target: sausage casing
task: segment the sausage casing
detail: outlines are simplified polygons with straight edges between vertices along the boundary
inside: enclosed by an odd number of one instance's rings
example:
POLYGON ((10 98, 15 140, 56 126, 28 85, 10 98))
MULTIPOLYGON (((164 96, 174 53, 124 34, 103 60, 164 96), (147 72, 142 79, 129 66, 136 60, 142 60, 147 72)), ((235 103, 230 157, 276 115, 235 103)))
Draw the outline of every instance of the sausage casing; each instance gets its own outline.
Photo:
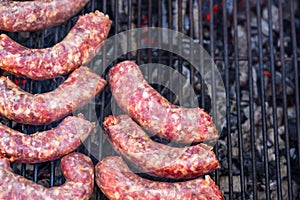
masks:
POLYGON ((219 167, 219 163, 211 147, 203 143, 192 146, 181 148, 172 147, 153 141, 128 115, 121 115, 116 117, 112 116, 106 117, 104 121, 104 130, 114 148, 117 152, 128 160, 137 168, 141 171, 158 177, 177 179, 195 178, 214 170, 219 167))
POLYGON ((82 154, 78 153, 72 153, 65 156, 61 159, 61 168, 66 181, 63 185, 59 186, 55 186, 51 188, 47 188, 23 177, 14 173, 10 166, 9 160, 5 158, 0 159, 0 199, 5 200, 13 200, 11 199, 25 200, 29 199, 34 200, 46 199, 53 200, 87 200, 91 195, 93 190, 94 184, 94 166, 90 158, 82 154))
POLYGON ((103 193, 111 200, 130 200, 134 199, 139 200, 179 200, 223 200, 224 198, 218 187, 209 176, 205 176, 205 179, 199 178, 193 180, 182 182, 177 182, 173 183, 153 181, 143 178, 142 178, 131 171, 121 157, 114 156, 116 157, 107 157, 97 164, 95 168, 96 183, 103 193))
POLYGON ((39 132, 29 135, 24 134, 14 130, 0 123, 0 154, 4 155, 4 156, 9 158, 11 162, 15 161, 25 163, 35 163, 44 162, 57 159, 77 149, 93 130, 96 125, 84 119, 82 114, 77 115, 79 117, 71 116, 66 117, 56 128, 47 131, 39 132))
POLYGON ((31 94, 23 90, 6 77, 0 77, 0 115, 13 121, 24 124, 41 125, 49 124, 66 116, 85 104, 88 101, 103 89, 107 82, 97 74, 87 67, 82 66, 71 73, 67 79, 56 89, 50 92, 39 94, 31 94))
POLYGON ((35 31, 51 27, 57 25, 66 21, 79 12, 87 4, 88 0, 45 0, 23 1, 0 0, 0 30, 5 30, 10 32, 29 31, 35 31))
POLYGON ((13 40, 5 34, 0 34, 0 68, 10 73, 18 76, 25 77, 36 80, 41 80, 53 78, 63 74, 67 74, 77 68, 90 62, 92 58, 94 58, 107 37, 112 23, 108 17, 99 11, 92 12, 79 17, 78 21, 63 40, 52 47, 39 49, 32 49, 24 47, 13 40))
POLYGON ((109 70, 109 84, 113 95, 120 108, 127 113, 144 128, 160 137, 174 142, 185 143, 200 142, 210 140, 215 140, 218 136, 218 132, 214 124, 210 115, 200 108, 185 108, 173 105, 169 102, 147 83, 142 74, 138 66, 133 62, 127 61, 116 64, 116 65, 109 70))

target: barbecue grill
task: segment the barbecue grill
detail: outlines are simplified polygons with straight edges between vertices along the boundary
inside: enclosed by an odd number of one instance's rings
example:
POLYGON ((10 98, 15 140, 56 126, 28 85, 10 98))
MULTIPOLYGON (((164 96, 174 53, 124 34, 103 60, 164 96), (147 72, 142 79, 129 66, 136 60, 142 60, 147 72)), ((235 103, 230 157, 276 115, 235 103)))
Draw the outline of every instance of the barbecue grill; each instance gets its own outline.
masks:
MULTIPOLYGON (((101 1, 91 0, 78 15, 99 10, 109 15, 113 22, 109 36, 134 28, 147 27, 161 27, 175 30, 185 34, 194 40, 194 45, 200 45, 206 49, 218 68, 222 77, 226 91, 226 101, 222 105, 224 113, 220 128, 220 137, 214 149, 220 162, 221 168, 210 174, 219 186, 227 199, 300 199, 300 92, 300 73, 298 67, 300 60, 300 40, 298 36, 300 32, 300 2, 293 0, 284 1, 278 0, 237 0, 161 0, 149 1, 139 0, 101 1)), ((218 104, 214 95, 208 95, 205 82, 201 77, 202 72, 197 72, 193 66, 181 57, 173 53, 157 49, 140 49, 132 52, 128 52, 112 62, 110 66, 123 60, 135 60, 137 64, 158 63, 166 65, 189 77, 189 81, 196 93, 198 103, 216 119, 216 113, 213 108, 218 104)), ((77 15, 67 22, 58 26, 41 31, 29 33, 10 33, 2 31, 21 44, 33 48, 42 48, 52 46, 63 39, 77 20, 77 15)), ((32 165, 18 164, 12 164, 14 171, 29 179, 49 187, 61 184, 65 181, 59 168, 59 160, 32 165)), ((116 155, 103 135, 97 134, 92 136, 77 150, 91 157, 95 163, 107 155, 116 155)), ((104 91, 82 109, 87 109, 88 119, 95 115, 100 125, 106 115, 111 114, 115 106, 107 86, 104 91)), ((41 93, 50 91, 54 89, 68 77, 62 76, 51 80, 37 81, 16 77, 3 72, 22 88, 32 93, 41 93)), ((49 129, 56 126, 59 122, 44 126, 24 125, 2 119, 8 125, 27 134, 49 129)), ((89 64, 94 70, 117 49, 132 45, 132 41, 124 41, 124 46, 114 46, 110 49, 102 49, 103 53, 89 64)), ((162 85, 151 84, 163 95, 174 104, 179 104, 178 99, 172 91, 162 85)), ((153 39, 163 41, 165 36, 159 35, 154 37, 145 33, 138 42, 150 43, 153 39)), ((107 199, 95 185, 94 193, 91 199, 107 199)), ((153 72, 150 67, 144 71, 146 77, 151 76, 153 72)), ((107 71, 100 75, 107 76, 107 71)))

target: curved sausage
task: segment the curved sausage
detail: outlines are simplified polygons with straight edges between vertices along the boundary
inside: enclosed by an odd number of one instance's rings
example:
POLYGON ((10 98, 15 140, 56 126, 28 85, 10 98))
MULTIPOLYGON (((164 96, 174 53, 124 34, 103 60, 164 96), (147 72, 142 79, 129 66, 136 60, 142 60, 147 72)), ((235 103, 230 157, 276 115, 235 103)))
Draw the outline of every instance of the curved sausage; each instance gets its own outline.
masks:
POLYGON ((4 155, 4 156, 9 158, 11 162, 34 163, 44 162, 57 159, 77 149, 93 130, 96 125, 84 119, 82 114, 79 114, 78 117, 73 116, 69 116, 64 119, 56 128, 43 132, 39 132, 29 135, 24 134, 14 130, 0 123, 0 154, 4 155))
POLYGON ((54 26, 64 22, 68 20, 73 16, 77 14, 87 4, 89 0, 45 0, 23 1, 5 1, 1 0, 0 3, 0 30, 5 30, 10 32, 29 31, 35 31, 54 26))
MULTIPOLYGON (((41 80, 53 78, 59 75, 66 74, 87 63, 96 55, 109 33, 111 22, 108 17, 98 11, 93 12, 79 17, 78 21, 63 40, 52 47, 41 49, 33 49, 27 48, 17 43, 6 35, 1 33, 0 38, 0 68, 12 74, 19 76, 37 80, 41 80)), ((64 9, 63 7, 59 9, 64 9)))
POLYGON ((113 95, 121 109, 127 113, 144 128, 150 132, 160 137, 174 142, 183 143, 201 142, 204 141, 217 139, 218 133, 210 115, 200 108, 185 108, 173 105, 169 102, 147 83, 142 74, 138 66, 134 62, 128 61, 120 62, 109 70, 109 84, 113 95))
POLYGON ((103 193, 111 200, 129 200, 133 199, 138 200, 171 200, 220 200, 225 199, 218 187, 209 176, 205 176, 205 179, 200 178, 188 181, 174 183, 153 181, 142 178, 131 171, 121 157, 114 156, 116 157, 107 157, 97 164, 95 168, 96 183, 103 193))
POLYGON ((39 94, 31 94, 24 91, 6 77, 0 77, 0 115, 9 119, 23 124, 40 125, 49 124, 62 118, 70 114, 88 101, 103 89, 107 82, 97 74, 87 67, 82 66, 71 73, 67 79, 55 90, 47 93, 39 94))
POLYGON ((122 115, 117 117, 111 116, 106 117, 104 121, 104 130, 113 146, 116 151, 117 152, 132 163, 137 168, 141 171, 158 177, 177 179, 191 178, 195 178, 214 170, 219 167, 219 163, 211 147, 201 143, 196 145, 182 148, 171 147, 160 143, 154 142, 128 115, 122 115))
POLYGON ((61 159, 61 168, 66 181, 63 185, 50 188, 45 187, 14 173, 10 166, 10 162, 6 158, 0 159, 0 199, 5 200, 9 200, 14 199, 23 200, 27 199, 36 200, 44 199, 55 200, 78 200, 89 199, 92 193, 94 185, 94 166, 90 158, 82 154, 78 153, 72 153, 65 156, 61 159))

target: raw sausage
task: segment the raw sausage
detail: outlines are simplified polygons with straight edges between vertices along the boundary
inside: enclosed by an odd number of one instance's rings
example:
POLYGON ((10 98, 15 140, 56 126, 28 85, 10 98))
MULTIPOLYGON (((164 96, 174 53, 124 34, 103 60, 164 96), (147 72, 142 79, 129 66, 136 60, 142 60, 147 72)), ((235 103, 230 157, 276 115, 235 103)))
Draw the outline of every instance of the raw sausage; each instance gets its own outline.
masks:
POLYGON ((69 116, 64 119, 56 128, 43 132, 39 132, 29 135, 24 134, 14 130, 0 123, 0 154, 4 155, 4 156, 9 158, 11 162, 34 163, 44 162, 57 159, 77 149, 93 130, 95 126, 95 124, 85 120, 82 114, 79 114, 78 117, 73 116, 69 116))
POLYGON ((50 188, 45 187, 14 173, 10 166, 9 160, 5 158, 0 159, 0 199, 5 200, 17 199, 20 200, 25 200, 29 199, 34 200, 46 199, 53 200, 78 200, 89 199, 92 193, 94 185, 94 166, 90 158, 82 154, 78 153, 72 153, 65 156, 61 159, 61 168, 66 181, 63 185, 50 188))
POLYGON ((107 157, 97 164, 95 168, 96 182, 101 191, 111 200, 133 200, 131 199, 139 200, 171 200, 220 200, 225 199, 218 187, 211 178, 207 175, 205 179, 199 178, 189 181, 172 183, 152 181, 141 177, 133 173, 128 167, 121 157, 115 157, 107 157))
POLYGON ((141 171, 149 174, 153 176, 176 179, 195 178, 214 170, 219 167, 219 163, 211 147, 202 143, 192 146, 181 148, 172 147, 159 143, 153 141, 128 115, 121 115, 116 117, 112 116, 106 117, 104 123, 104 130, 116 152, 117 152, 132 163, 135 167, 141 171))
POLYGON ((68 20, 73 16, 77 14, 86 5, 89 0, 45 0, 23 1, 14 1, 0 0, 0 30, 4 30, 12 32, 27 31, 35 31, 54 26, 64 22, 68 20))
POLYGON ((52 47, 41 49, 33 49, 27 48, 17 43, 6 35, 1 33, 0 38, 0 68, 12 74, 19 76, 37 80, 41 80, 53 78, 59 75, 67 74, 77 68, 88 63, 96 55, 109 33, 111 22, 108 17, 98 11, 93 12, 79 17, 78 21, 63 40, 52 47))
POLYGON ((217 139, 218 133, 210 115, 200 108, 185 108, 173 105, 169 102, 147 83, 142 74, 138 66, 134 62, 128 61, 120 62, 109 70, 109 84, 113 95, 120 108, 127 113, 145 129, 158 136, 174 142, 183 143, 201 142, 204 141, 217 139))
POLYGON ((82 66, 71 73, 67 79, 55 90, 47 93, 33 95, 23 90, 11 81, 10 81, 8 77, 0 77, 0 115, 13 121, 24 124, 41 125, 49 124, 60 119, 76 110, 88 101, 103 89, 107 82, 97 74, 87 67, 82 66))

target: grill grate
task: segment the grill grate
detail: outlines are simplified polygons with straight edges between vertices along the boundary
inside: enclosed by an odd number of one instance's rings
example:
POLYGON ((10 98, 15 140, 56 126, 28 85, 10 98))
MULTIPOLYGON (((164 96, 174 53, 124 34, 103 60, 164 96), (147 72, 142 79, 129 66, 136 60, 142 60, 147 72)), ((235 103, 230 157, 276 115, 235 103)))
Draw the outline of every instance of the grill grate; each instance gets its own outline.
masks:
MULTIPOLYGON (((237 0, 165 0, 147 1, 143 0, 103 1, 91 0, 80 14, 91 12, 97 9, 108 14, 113 21, 110 36, 114 35, 123 31, 146 26, 167 28, 177 30, 194 39, 196 45, 201 45, 206 49, 220 70, 227 94, 226 100, 223 104, 226 122, 221 132, 220 139, 214 149, 220 161, 221 167, 212 174, 227 199, 300 199, 300 104, 299 83, 300 73, 298 67, 300 60, 300 40, 298 36, 300 32, 300 3, 294 0, 285 1, 275 0, 237 0)), ((125 59, 136 60, 138 64, 152 63, 156 62, 167 65, 184 74, 187 68, 191 84, 197 93, 198 101, 201 107, 205 108, 216 119, 217 113, 211 107, 217 106, 216 91, 216 85, 212 84, 212 96, 207 95, 204 81, 194 67, 177 55, 157 49, 144 49, 134 52, 130 52, 118 58, 111 65, 125 59)), ((68 22, 56 27, 32 33, 6 33, 16 41, 27 47, 38 48, 49 47, 62 40, 76 21, 77 16, 68 22)), ((32 165, 13 164, 14 171, 29 179, 49 187, 62 184, 64 180, 59 169, 59 160, 50 162, 32 165)), ((11 79, 18 83, 24 90, 34 93, 40 93, 50 91, 54 89, 65 80, 66 76, 44 81, 35 81, 16 77, 9 75, 11 79)), ((105 156, 115 154, 112 149, 103 149, 107 141, 102 134, 97 134, 97 144, 94 138, 89 138, 85 146, 81 146, 78 150, 92 157, 95 163, 105 156), (98 153, 91 155, 90 151, 98 153)), ((96 108, 96 113, 100 122, 110 113, 114 107, 111 103, 111 94, 107 86, 104 91, 92 102, 88 106, 96 108)), ((46 126, 34 126, 18 124, 2 119, 8 125, 27 134, 55 127, 59 122, 46 126)), ((156 89, 174 103, 178 103, 174 94, 159 84, 156 89)), ((102 49, 103 53, 99 58, 103 60, 112 57, 111 51, 116 58, 117 52, 110 49, 102 49)), ((106 199, 96 186, 92 199, 106 199)), ((151 42, 152 35, 146 33, 138 43, 145 42, 151 42)), ((135 41, 124 41, 124 46, 115 48, 125 48, 132 45, 135 41)), ((154 39, 160 42, 165 41, 164 35, 159 35, 154 39)), ((154 72, 151 68, 147 68, 144 74, 151 76, 154 72)), ((169 49, 173 49, 172 38, 168 36, 169 49)), ((99 65, 94 60, 89 66, 99 65)), ((157 74, 164 74, 161 70, 157 74)), ((164 77, 155 77, 161 80, 164 77)), ((194 55, 190 54, 192 60, 194 55)))

